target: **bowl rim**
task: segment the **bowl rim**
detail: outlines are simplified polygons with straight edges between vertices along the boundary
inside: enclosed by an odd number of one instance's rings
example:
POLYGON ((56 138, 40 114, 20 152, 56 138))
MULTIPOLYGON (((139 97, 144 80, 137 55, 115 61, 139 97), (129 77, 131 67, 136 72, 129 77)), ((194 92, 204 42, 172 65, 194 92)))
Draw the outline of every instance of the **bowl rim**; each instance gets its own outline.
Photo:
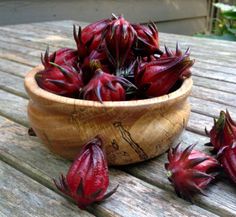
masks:
POLYGON ((35 79, 35 74, 40 71, 44 69, 43 65, 38 65, 28 72, 25 77, 24 84, 25 88, 31 98, 32 95, 38 97, 36 98, 46 99, 53 102, 58 103, 70 105, 76 106, 74 105, 89 107, 129 107, 148 106, 154 104, 159 104, 166 103, 169 101, 180 98, 187 94, 191 92, 193 82, 191 77, 185 79, 180 88, 175 91, 168 94, 162 96, 145 99, 125 101, 105 101, 102 103, 96 101, 77 99, 61 96, 47 91, 38 86, 38 85, 35 79))

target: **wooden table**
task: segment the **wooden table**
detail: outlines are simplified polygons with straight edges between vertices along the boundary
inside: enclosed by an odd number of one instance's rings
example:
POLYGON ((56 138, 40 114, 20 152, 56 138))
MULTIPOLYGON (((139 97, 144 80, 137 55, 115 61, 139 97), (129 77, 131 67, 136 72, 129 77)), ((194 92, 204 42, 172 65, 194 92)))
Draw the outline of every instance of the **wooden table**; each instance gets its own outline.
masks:
MULTIPOLYGON (((25 217, 32 216, 39 216, 43 217, 96 216, 106 217, 111 216, 139 217, 156 216, 207 216, 211 217, 218 216, 236 216, 236 187, 225 178, 217 182, 206 191, 208 196, 197 195, 194 199, 195 203, 191 204, 177 197, 167 179, 163 165, 166 160, 165 155, 144 163, 130 166, 110 169, 111 187, 120 184, 118 191, 111 198, 100 204, 95 204, 86 211, 79 210, 76 205, 69 201, 54 188, 52 177, 58 177, 61 172, 65 173, 69 166, 70 162, 52 154, 35 138, 30 138, 27 134, 28 123, 26 109, 28 98, 23 86, 23 81, 25 73, 35 66, 40 63, 40 55, 49 44, 52 51, 62 46, 76 47, 72 37, 72 24, 76 21, 60 21, 0 27, 0 136, 0 216, 21 216, 25 217)), ((198 142, 197 148, 207 151, 203 144, 209 141, 204 132, 206 126, 209 130, 213 123, 213 117, 217 117, 221 109, 228 109, 236 121, 236 43, 232 42, 195 38, 187 36, 160 33, 161 45, 166 44, 173 48, 177 40, 183 48, 191 45, 192 55, 196 60, 193 70, 194 87, 190 99, 192 106, 192 111, 188 126, 181 138, 184 144, 190 144, 198 142)))

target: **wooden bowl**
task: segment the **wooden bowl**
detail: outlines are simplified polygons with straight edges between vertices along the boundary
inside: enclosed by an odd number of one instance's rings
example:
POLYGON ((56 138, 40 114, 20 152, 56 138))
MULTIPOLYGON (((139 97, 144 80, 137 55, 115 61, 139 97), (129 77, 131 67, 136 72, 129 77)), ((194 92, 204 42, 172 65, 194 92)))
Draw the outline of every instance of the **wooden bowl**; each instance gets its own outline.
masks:
POLYGON ((30 99, 28 106, 28 116, 30 123, 36 134, 50 150, 68 159, 73 159, 80 149, 82 145, 95 136, 99 134, 103 140, 109 164, 112 165, 123 165, 143 161, 159 155, 166 151, 179 136, 187 124, 190 112, 190 106, 187 99, 191 92, 192 82, 191 78, 186 79, 178 90, 169 94, 164 96, 141 100, 113 102, 106 102, 102 103, 94 101, 75 99, 59 96, 44 90, 38 86, 34 77, 37 72, 44 68, 40 65, 30 71, 25 78, 25 87, 30 99))

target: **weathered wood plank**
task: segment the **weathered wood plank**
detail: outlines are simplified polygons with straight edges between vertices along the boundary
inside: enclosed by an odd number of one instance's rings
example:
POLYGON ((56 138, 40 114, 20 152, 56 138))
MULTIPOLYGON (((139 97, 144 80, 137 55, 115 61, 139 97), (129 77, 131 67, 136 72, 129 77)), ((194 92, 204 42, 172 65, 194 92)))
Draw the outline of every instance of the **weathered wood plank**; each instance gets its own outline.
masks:
POLYGON ((221 91, 209 89, 204 87, 201 87, 193 86, 192 91, 192 95, 195 97, 207 100, 214 102, 217 102, 222 104, 231 106, 236 107, 236 97, 235 93, 226 93, 221 91))
POLYGON ((209 129, 211 128, 213 123, 213 119, 210 117, 206 115, 199 114, 194 112, 191 112, 188 124, 186 129, 190 131, 194 132, 198 134, 205 135, 205 128, 209 129))
POLYGON ((230 93, 234 93, 236 90, 236 83, 231 83, 227 82, 227 83, 221 80, 210 79, 205 77, 203 77, 195 76, 193 72, 193 76, 192 76, 194 84, 195 85, 207 88, 221 91, 230 93))
MULTIPOLYGON (((182 200, 176 197, 174 194, 153 186, 142 181, 123 172, 113 169, 110 170, 111 183, 112 187, 118 184, 121 185, 115 195, 103 203, 98 206, 96 205, 91 209, 95 214, 100 213, 100 216, 138 216, 142 217, 147 216, 154 216, 158 213, 170 216, 215 216, 214 214, 182 200)), ((39 143, 29 138, 27 134, 27 129, 15 123, 0 117, 0 124, 1 128, 0 135, 0 146, 1 150, 0 154, 0 158, 10 164, 17 167, 17 169, 22 171, 50 188, 55 189, 51 180, 53 177, 57 177, 61 173, 66 171, 70 163, 56 156, 51 153, 39 143)), ((58 201, 60 204, 60 199, 58 201)))
MULTIPOLYGON (((27 47, 26 47, 23 45, 10 44, 6 42, 1 41, 0 45, 2 49, 6 50, 19 52, 26 55, 33 56, 38 57, 36 56, 40 57, 41 53, 45 51, 43 48, 39 50, 40 49, 34 49, 27 47)), ((3 53, 1 50, 1 54, 3 53)))
MULTIPOLYGON (((73 38, 72 33, 72 28, 70 37, 63 35, 59 33, 49 32, 38 29, 38 31, 30 31, 30 27, 25 29, 24 27, 17 29, 17 31, 12 28, 5 26, 4 27, 0 26, 0 31, 1 29, 0 36, 0 41, 7 42, 10 40, 10 42, 16 44, 20 45, 24 44, 24 46, 29 47, 40 49, 43 43, 45 46, 50 45, 53 47, 57 47, 57 48, 65 46, 74 47, 75 47, 75 42, 71 40, 73 38), (55 42, 59 42, 56 45, 55 42), (9 40, 7 39, 10 38, 9 40)), ((25 26, 29 27, 28 25, 25 26)))
POLYGON ((1 98, 0 105, 0 115, 2 115, 11 119, 12 120, 16 121, 15 122, 23 124, 24 126, 28 126, 27 113, 27 108, 28 100, 25 99, 21 97, 14 95, 2 90, 0 90, 0 100, 1 98))
POLYGON ((5 72, 0 71, 0 89, 2 89, 17 95, 21 96, 25 98, 29 98, 28 97, 24 88, 23 79, 19 77, 15 76, 5 72))
POLYGON ((229 74, 229 73, 227 74, 223 72, 220 72, 206 69, 194 67, 192 69, 192 74, 195 74, 193 75, 205 78, 213 79, 222 81, 231 83, 236 84, 236 75, 234 74, 229 74))
POLYGON ((7 72, 7 73, 15 75, 20 77, 24 77, 26 73, 27 72, 31 70, 32 68, 31 66, 27 66, 22 64, 23 63, 19 63, 5 59, 0 59, 0 71, 7 72))
POLYGON ((236 47, 236 43, 232 41, 222 40, 214 40, 207 38, 201 38, 184 35, 175 34, 171 33, 160 33, 160 38, 170 39, 169 40, 170 42, 173 41, 173 38, 182 43, 189 42, 194 46, 196 44, 211 45, 213 50, 221 50, 225 48, 227 50, 232 50, 236 47))
MULTIPOLYGON (((0 58, 11 60, 16 62, 24 64, 30 66, 35 66, 39 64, 40 64, 39 55, 39 53, 36 58, 36 56, 32 56, 25 54, 24 53, 20 51, 12 50, 1 48, 0 51, 0 58)), ((0 44, 0 45, 1 46, 3 43, 0 44)), ((22 49, 25 47, 21 47, 22 49)), ((16 45, 15 48, 17 47, 16 45)))
POLYGON ((206 61, 208 60, 201 59, 197 59, 197 60, 194 65, 194 67, 199 69, 200 70, 212 70, 217 72, 221 72, 229 74, 233 74, 234 75, 236 74, 236 70, 235 67, 233 67, 227 66, 227 68, 224 64, 224 62, 222 62, 222 65, 219 61, 218 64, 211 65, 213 64, 210 63, 206 61), (204 62, 205 61, 207 62, 204 62))
MULTIPOLYGON (((31 38, 29 35, 18 37, 17 38, 18 32, 16 33, 10 32, 10 34, 6 31, 1 31, 0 34, 0 43, 3 42, 7 42, 13 44, 20 45, 24 44, 25 47, 29 47, 41 50, 42 49, 42 45, 47 46, 53 42, 54 40, 54 44, 56 39, 60 39, 61 42, 63 38, 59 36, 49 36, 44 38, 40 40, 38 39, 32 40, 32 36, 31 38)), ((54 45, 50 47, 60 48, 62 45, 54 45)), ((69 38, 67 38, 67 41, 69 41, 69 38)))
POLYGON ((87 217, 91 217, 94 215, 87 213, 89 212, 79 210, 75 205, 67 201, 66 199, 45 187, 23 174, 0 160, 0 174, 1 178, 0 187, 0 209, 3 214, 7 216, 24 217, 31 217, 40 216, 49 217, 53 216, 68 217, 83 216, 87 217))
POLYGON ((210 101, 198 98, 192 97, 189 98, 191 105, 192 109, 192 112, 200 113, 201 114, 212 117, 219 117, 219 114, 221 110, 224 110, 228 109, 233 119, 236 120, 236 107, 234 107, 210 101))

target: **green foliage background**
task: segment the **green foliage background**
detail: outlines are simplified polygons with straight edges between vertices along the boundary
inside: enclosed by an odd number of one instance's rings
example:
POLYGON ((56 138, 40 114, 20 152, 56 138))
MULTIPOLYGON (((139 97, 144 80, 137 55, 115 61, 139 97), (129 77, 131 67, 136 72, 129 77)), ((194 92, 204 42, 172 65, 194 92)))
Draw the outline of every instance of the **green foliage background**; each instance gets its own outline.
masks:
POLYGON ((213 22, 213 28, 212 33, 208 35, 202 34, 198 34, 195 36, 200 37, 205 37, 219 39, 234 41, 236 41, 236 6, 233 6, 222 3, 215 3, 214 6, 220 9, 220 11, 219 18, 214 19, 213 22))

